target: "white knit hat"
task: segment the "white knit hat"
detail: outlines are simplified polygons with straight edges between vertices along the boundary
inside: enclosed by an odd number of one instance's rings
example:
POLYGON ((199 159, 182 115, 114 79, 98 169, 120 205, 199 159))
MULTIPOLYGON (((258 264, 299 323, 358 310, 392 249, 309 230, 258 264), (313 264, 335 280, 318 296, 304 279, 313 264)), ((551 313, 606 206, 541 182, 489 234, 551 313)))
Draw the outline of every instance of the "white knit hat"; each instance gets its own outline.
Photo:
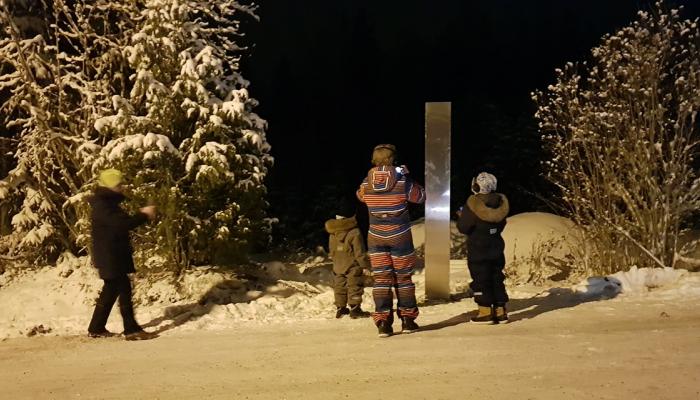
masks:
POLYGON ((487 194, 496 191, 497 185, 497 180, 495 176, 491 174, 485 172, 481 172, 476 178, 476 182, 479 187, 479 193, 483 194, 487 194))

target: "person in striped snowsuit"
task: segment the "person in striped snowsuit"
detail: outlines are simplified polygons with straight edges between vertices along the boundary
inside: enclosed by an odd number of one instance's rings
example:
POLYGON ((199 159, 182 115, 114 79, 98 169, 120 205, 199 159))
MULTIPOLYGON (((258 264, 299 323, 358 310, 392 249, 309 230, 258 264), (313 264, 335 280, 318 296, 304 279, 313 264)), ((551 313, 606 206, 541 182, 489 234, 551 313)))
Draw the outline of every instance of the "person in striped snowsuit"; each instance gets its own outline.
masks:
POLYGON ((370 224, 368 236, 368 251, 374 280, 373 295, 375 303, 375 311, 372 316, 382 338, 393 334, 393 290, 395 290, 398 302, 397 313, 402 322, 402 332, 409 333, 419 330, 415 320, 419 313, 415 295, 415 286, 412 281, 412 275, 415 262, 415 255, 412 238, 408 208, 408 203, 423 203, 425 199, 425 192, 422 186, 412 181, 405 166, 394 167, 396 148, 392 145, 380 145, 375 147, 372 158, 373 167, 368 173, 357 192, 357 197, 368 206, 370 224))

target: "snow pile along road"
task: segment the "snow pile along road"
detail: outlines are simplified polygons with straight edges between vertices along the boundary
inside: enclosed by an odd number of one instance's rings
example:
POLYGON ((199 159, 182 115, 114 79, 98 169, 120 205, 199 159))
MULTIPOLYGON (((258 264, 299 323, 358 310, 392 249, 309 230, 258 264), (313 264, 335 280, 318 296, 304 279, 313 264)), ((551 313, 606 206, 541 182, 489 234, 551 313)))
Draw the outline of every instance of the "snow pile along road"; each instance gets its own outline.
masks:
MULTIPOLYGON (((134 279, 134 301, 137 320, 146 327, 157 330, 182 329, 220 329, 232 327, 241 322, 269 323, 274 322, 291 322, 301 319, 318 319, 333 318, 335 310, 333 291, 327 284, 319 282, 319 277, 327 278, 328 272, 322 268, 304 265, 307 270, 302 272, 296 266, 275 262, 265 264, 254 274, 241 278, 233 272, 209 268, 189 269, 179 280, 166 275, 134 279)), ((72 335, 85 333, 102 282, 87 259, 63 255, 57 265, 23 272, 8 282, 0 282, 0 338, 40 334, 72 335)), ((123 328, 116 303, 106 328, 119 333, 123 328)), ((367 288, 364 295, 364 305, 371 305, 371 289, 367 288)))
MULTIPOLYGON (((570 219, 548 213, 538 212, 528 212, 514 215, 508 218, 506 227, 502 234, 505 244, 506 272, 508 281, 513 284, 529 283, 542 283, 548 280, 562 280, 570 278, 571 269, 570 262, 575 251, 581 247, 575 225, 570 219)), ((412 227, 413 242, 417 249, 425 244, 425 223, 418 220, 412 227)), ((455 221, 451 221, 451 234, 453 247, 460 247, 465 240, 465 235, 458 232, 455 221)))
MULTIPOLYGON (((134 294, 137 319, 144 327, 157 332, 206 329, 211 330, 231 329, 246 324, 294 323, 303 320, 333 319, 335 307, 332 288, 327 284, 329 275, 327 262, 317 259, 299 265, 271 262, 237 273, 211 268, 188 270, 179 280, 166 275, 135 279, 134 294)), ((85 333, 102 282, 86 258, 64 255, 57 266, 24 272, 8 281, 6 274, 0 284, 0 338, 38 335, 81 335, 85 333)), ((553 288, 555 293, 568 293, 564 301, 579 303, 576 299, 586 301, 645 296, 666 301, 700 299, 700 273, 669 269, 633 269, 604 277, 589 278, 574 286, 553 288)), ((469 278, 464 261, 454 261, 451 270, 451 292, 457 294, 467 292, 469 278)), ((509 286, 511 300, 526 300, 548 287, 531 285, 509 286)), ((437 304, 423 309, 425 317, 434 314, 441 308, 455 306, 466 311, 472 307, 471 299, 466 299, 467 304, 437 304)), ((425 282, 423 270, 414 275, 418 302, 423 303, 425 282)), ((115 333, 123 330, 116 304, 107 327, 115 333)), ((363 304, 364 309, 372 309, 371 288, 365 288, 363 304)))
POLYGON ((586 296, 603 297, 611 298, 619 294, 636 295, 642 295, 654 291, 666 292, 666 295, 687 295, 700 296, 700 276, 681 269, 663 268, 638 268, 634 266, 627 271, 621 271, 605 277, 592 277, 585 280, 574 287, 576 291, 586 296))

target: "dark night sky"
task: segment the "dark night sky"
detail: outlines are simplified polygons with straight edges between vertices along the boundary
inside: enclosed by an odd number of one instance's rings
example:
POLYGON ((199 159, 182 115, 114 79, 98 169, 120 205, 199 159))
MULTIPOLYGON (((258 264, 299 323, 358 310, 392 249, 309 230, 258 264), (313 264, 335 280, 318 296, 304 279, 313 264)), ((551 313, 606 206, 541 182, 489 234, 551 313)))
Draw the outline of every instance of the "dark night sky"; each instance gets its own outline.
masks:
MULTIPOLYGON (((371 151, 375 144, 389 142, 398 146, 402 163, 407 163, 417 180, 423 181, 424 101, 452 101, 453 204, 463 203, 468 181, 478 168, 489 162, 499 176, 500 189, 518 198, 513 211, 524 211, 538 207, 535 198, 525 192, 541 192, 536 176, 537 153, 520 152, 519 146, 539 147, 532 117, 534 110, 529 93, 554 82, 554 69, 569 61, 584 61, 603 35, 631 23, 640 8, 649 8, 651 1, 629 0, 516 0, 478 1, 453 0, 429 1, 270 0, 261 3, 258 12, 261 22, 244 22, 245 39, 255 44, 242 63, 244 77, 252 82, 250 92, 262 104, 255 110, 269 122, 268 136, 276 164, 268 182, 273 215, 300 214, 311 220, 331 217, 338 199, 350 197, 368 170, 371 151), (514 135, 527 144, 509 143, 514 135)), ((700 14, 700 1, 673 1, 686 7, 683 16, 695 18, 700 14)))

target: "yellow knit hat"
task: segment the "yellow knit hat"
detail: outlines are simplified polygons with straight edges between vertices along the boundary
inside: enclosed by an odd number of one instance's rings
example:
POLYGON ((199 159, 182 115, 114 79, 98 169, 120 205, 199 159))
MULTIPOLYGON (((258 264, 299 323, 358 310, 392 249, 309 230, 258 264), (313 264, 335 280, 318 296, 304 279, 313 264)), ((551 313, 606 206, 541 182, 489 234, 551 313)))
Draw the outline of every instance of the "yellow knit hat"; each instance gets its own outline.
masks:
POLYGON ((123 178, 123 174, 119 170, 115 169, 106 169, 99 173, 98 181, 99 185, 108 188, 114 188, 118 186, 122 182, 123 178))

